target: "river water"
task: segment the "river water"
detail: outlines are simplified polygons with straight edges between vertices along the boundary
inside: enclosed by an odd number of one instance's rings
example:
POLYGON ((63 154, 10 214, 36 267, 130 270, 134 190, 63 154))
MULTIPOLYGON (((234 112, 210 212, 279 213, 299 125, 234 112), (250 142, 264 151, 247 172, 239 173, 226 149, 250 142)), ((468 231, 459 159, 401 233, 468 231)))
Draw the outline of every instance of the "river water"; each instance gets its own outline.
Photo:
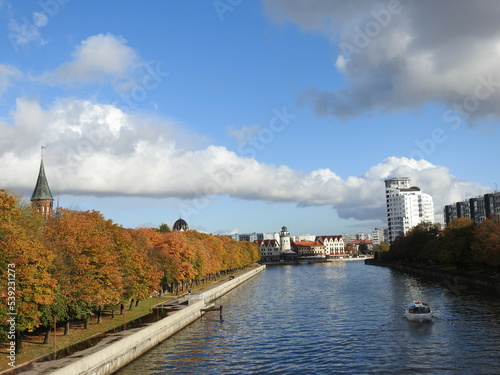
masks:
POLYGON ((219 321, 219 312, 210 312, 118 372, 119 375, 142 374, 399 374, 500 374, 500 297, 463 288, 382 267, 366 265, 361 260, 303 265, 270 267, 215 302, 223 306, 223 322, 219 321), (429 303, 435 315, 432 323, 412 323, 404 319, 404 307, 408 301, 419 300, 429 303))

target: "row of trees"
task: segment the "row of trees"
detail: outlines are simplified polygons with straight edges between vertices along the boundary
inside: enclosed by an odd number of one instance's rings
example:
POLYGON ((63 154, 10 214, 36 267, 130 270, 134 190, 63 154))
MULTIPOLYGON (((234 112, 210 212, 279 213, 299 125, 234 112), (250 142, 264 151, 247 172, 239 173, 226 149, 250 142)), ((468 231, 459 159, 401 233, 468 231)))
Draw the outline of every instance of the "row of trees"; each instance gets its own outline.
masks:
POLYGON ((393 260, 427 262, 454 264, 459 269, 466 270, 477 264, 486 269, 500 271, 500 222, 488 219, 477 225, 469 218, 462 217, 454 220, 443 230, 439 229, 437 225, 427 222, 422 223, 413 228, 404 236, 400 236, 392 243, 388 252, 380 254, 382 259, 393 260))
MULTIPOLYGON (((84 319, 87 325, 91 312, 115 308, 129 302, 142 300, 153 294, 176 290, 251 264, 259 260, 260 254, 257 245, 247 242, 237 242, 229 238, 209 235, 193 231, 168 233, 152 228, 126 229, 106 219, 97 211, 59 210, 54 217, 46 221, 27 204, 13 194, 0 190, 0 294, 1 300, 0 315, 8 318, 9 301, 14 302, 17 349, 21 347, 21 333, 42 326, 50 327, 54 320, 68 322, 75 319, 84 319)), ((10 327, 4 320, 0 325, 0 336, 4 340, 8 336, 10 327)))

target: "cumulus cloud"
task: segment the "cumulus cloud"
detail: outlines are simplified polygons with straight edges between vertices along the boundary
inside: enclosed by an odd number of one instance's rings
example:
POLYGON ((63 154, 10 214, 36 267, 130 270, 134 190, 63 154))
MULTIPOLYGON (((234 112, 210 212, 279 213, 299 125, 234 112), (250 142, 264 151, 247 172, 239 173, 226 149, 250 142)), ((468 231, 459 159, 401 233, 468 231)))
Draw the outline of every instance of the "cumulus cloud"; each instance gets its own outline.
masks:
POLYGON ((497 23, 500 16, 500 3, 492 1, 472 2, 465 0, 443 1, 424 0, 418 1, 376 1, 352 0, 348 2, 341 0, 265 0, 266 11, 277 22, 293 22, 304 30, 323 33, 339 48, 335 66, 346 78, 346 86, 334 91, 312 88, 302 94, 302 102, 312 106, 319 115, 344 118, 354 116, 361 112, 378 110, 387 111, 415 108, 428 102, 439 102, 451 109, 442 115, 445 121, 457 116, 470 123, 486 117, 500 118, 500 74, 497 67, 500 56, 500 28, 497 23))
POLYGON ((16 110, 11 114, 12 124, 0 123, 0 163, 3 167, 1 186, 31 194, 37 172, 40 146, 45 146, 45 165, 52 189, 61 193, 103 196, 172 197, 186 199, 187 203, 212 196, 226 195, 241 199, 275 202, 298 202, 299 206, 330 205, 338 211, 340 217, 345 218, 385 220, 384 179, 396 176, 412 177, 412 182, 434 197, 437 215, 441 213, 443 205, 462 199, 469 193, 485 188, 473 183, 457 180, 446 168, 434 165, 424 160, 391 157, 370 168, 362 175, 342 179, 330 169, 320 169, 305 173, 287 167, 260 163, 254 159, 242 157, 223 147, 212 145, 198 148, 179 143, 178 124, 163 118, 151 118, 126 113, 116 107, 82 100, 67 99, 57 101, 49 108, 44 109, 35 101, 19 99, 16 110))
POLYGON ((75 83, 95 83, 108 82, 115 83, 120 82, 129 77, 133 71, 140 63, 139 59, 135 51, 128 46, 125 39, 109 34, 99 34, 90 37, 80 43, 75 49, 73 53, 73 60, 63 64, 51 72, 45 74, 43 78, 46 80, 55 80, 56 82, 68 84, 75 83))

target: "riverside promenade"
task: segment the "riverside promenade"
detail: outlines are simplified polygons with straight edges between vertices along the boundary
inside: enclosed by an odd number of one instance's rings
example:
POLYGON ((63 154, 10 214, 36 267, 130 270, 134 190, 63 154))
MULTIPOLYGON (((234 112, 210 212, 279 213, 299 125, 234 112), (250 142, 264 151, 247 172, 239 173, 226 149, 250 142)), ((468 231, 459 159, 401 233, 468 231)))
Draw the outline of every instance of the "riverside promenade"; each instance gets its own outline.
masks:
POLYGON ((215 300, 267 268, 262 265, 257 265, 240 274, 226 278, 197 291, 183 296, 175 300, 162 303, 152 309, 167 316, 157 322, 146 324, 141 327, 115 333, 108 334, 97 344, 89 348, 57 360, 42 362, 34 362, 22 368, 20 372, 8 372, 30 375, 46 374, 61 375, 107 375, 115 372, 203 315, 206 309, 211 307, 215 300))

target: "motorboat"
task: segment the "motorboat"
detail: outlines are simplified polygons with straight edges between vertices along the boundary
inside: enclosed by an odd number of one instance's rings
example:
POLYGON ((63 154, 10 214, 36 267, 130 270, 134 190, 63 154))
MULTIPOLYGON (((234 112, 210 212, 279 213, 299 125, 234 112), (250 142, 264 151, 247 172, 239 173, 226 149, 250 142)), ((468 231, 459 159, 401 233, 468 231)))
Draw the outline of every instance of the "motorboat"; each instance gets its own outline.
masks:
POLYGON ((429 304, 418 301, 414 301, 409 303, 408 304, 405 313, 406 318, 410 321, 423 322, 427 322, 432 320, 432 314, 429 304))

